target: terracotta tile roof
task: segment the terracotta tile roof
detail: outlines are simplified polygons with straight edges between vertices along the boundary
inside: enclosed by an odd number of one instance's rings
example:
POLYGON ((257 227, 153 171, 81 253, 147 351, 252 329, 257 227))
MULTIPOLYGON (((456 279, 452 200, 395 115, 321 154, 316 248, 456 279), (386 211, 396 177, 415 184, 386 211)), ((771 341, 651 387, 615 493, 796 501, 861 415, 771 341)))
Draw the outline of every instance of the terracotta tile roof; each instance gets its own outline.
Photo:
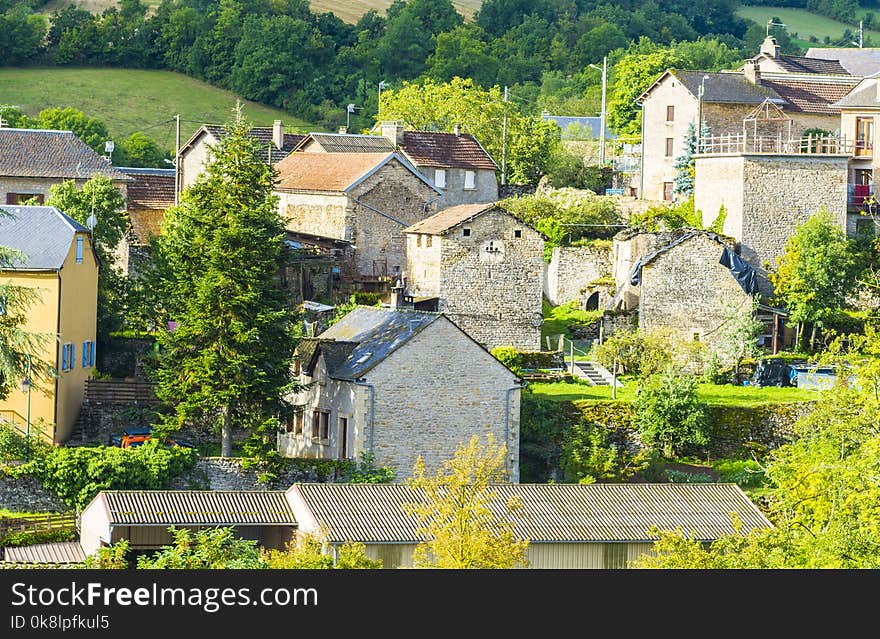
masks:
POLYGON ((70 131, 0 128, 0 175, 18 177, 43 177, 63 179, 81 178, 86 180, 96 173, 116 181, 129 181, 128 177, 114 168, 108 160, 96 152, 70 131))
POLYGON ((847 95, 854 87, 853 82, 823 82, 793 81, 762 78, 761 83, 774 91, 788 102, 790 110, 811 113, 838 114, 840 110, 832 105, 847 95))
POLYGON ((120 171, 133 178, 134 182, 129 184, 127 188, 128 200, 128 208, 153 209, 165 209, 175 204, 175 169, 162 169, 115 167, 120 171))
POLYGON ((488 210, 495 208, 498 204, 494 203, 465 204, 451 207, 443 210, 412 225, 403 231, 407 233, 417 233, 433 235, 443 234, 448 230, 488 210))
POLYGON ((276 188, 283 190, 334 191, 343 192, 359 179, 382 164, 390 157, 395 157, 390 153, 295 153, 290 155, 276 165, 279 174, 276 188))
MULTIPOLYGON (((248 134, 259 143, 261 147, 261 157, 264 161, 268 161, 269 155, 268 145, 272 143, 272 163, 274 164, 288 155, 304 140, 306 135, 284 133, 284 144, 282 149, 279 149, 273 144, 273 127, 252 127, 248 134)), ((224 127, 217 125, 207 125, 203 127, 214 137, 218 140, 225 135, 225 131, 224 127)))
POLYGON ((460 134, 428 131, 404 131, 403 140, 400 146, 409 159, 417 166, 498 170, 498 166, 476 139, 473 135, 464 133, 460 134))

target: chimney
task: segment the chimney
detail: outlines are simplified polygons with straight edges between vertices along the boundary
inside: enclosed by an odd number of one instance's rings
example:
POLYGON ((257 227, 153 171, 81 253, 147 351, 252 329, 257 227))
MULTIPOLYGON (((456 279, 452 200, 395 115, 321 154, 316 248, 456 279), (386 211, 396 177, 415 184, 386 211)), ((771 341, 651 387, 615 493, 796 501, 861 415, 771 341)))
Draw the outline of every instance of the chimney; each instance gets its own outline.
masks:
POLYGON ((274 120, 273 125, 273 134, 272 134, 274 146, 279 150, 283 149, 284 145, 284 128, 282 120, 274 120))
POLYGON ((341 134, 347 134, 348 132, 348 128, 345 126, 340 126, 338 130, 338 133, 341 134))
POLYGON ((454 126, 454 133, 456 136, 460 136, 461 133, 460 126, 457 122, 454 126))
POLYGON ((768 35, 761 44, 760 53, 775 59, 779 57, 780 53, 780 47, 774 37, 768 35))
POLYGON ((393 311, 403 307, 404 295, 404 285, 401 279, 397 279, 391 289, 390 307, 393 311))
POLYGON ((761 77, 759 64, 754 59, 746 62, 743 69, 744 76, 752 85, 759 85, 761 77))
POLYGON ((391 141, 396 147, 403 143, 404 133, 405 128, 403 122, 387 121, 383 121, 381 124, 381 135, 391 141))

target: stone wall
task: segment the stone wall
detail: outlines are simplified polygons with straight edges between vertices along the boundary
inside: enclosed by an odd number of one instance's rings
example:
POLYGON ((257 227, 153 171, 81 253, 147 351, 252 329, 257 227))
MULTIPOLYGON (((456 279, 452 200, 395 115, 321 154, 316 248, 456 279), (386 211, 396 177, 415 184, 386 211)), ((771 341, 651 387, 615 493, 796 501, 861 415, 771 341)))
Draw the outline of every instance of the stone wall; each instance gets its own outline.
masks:
MULTIPOLYGON (((7 194, 12 193, 42 194, 44 197, 44 205, 50 194, 50 187, 61 183, 65 180, 60 177, 32 178, 20 177, 2 177, 0 180, 0 204, 5 205, 7 194)), ((113 186, 120 190, 123 198, 127 198, 127 183, 122 181, 114 181, 113 186)), ((75 179, 77 187, 81 189, 87 180, 85 179, 75 179)))
POLYGON ((45 490, 36 478, 29 476, 23 476, 15 478, 0 473, 0 509, 23 512, 64 512, 70 510, 55 494, 45 490))
POLYGON ((639 299, 639 289, 631 284, 630 280, 632 271, 636 263, 645 256, 670 242, 678 235, 674 232, 652 232, 632 228, 628 228, 616 234, 613 239, 611 253, 613 276, 615 280, 614 291, 616 298, 615 310, 631 311, 638 307, 639 299))
POLYGON ((335 194, 279 191, 275 193, 279 198, 278 207, 287 229, 291 231, 350 241, 354 232, 346 217, 347 199, 344 194, 335 194))
MULTIPOLYGON (((441 189, 443 193, 437 204, 438 210, 461 204, 494 202, 499 199, 498 181, 494 171, 486 170, 475 170, 474 189, 464 189, 465 169, 459 168, 446 168, 446 187, 441 189)), ((420 169, 433 183, 436 169, 432 167, 421 167, 420 169)))
POLYGON ((684 341, 709 341, 725 320, 725 304, 734 304, 745 313, 751 312, 749 298, 728 269, 718 262, 725 246, 702 232, 659 254, 642 268, 639 309, 639 328, 644 331, 667 328, 684 341))
POLYGON ((155 340, 147 338, 132 338, 110 337, 106 344, 101 344, 96 353, 96 367, 102 374, 109 375, 114 378, 131 378, 139 380, 148 380, 143 368, 145 359, 149 358, 154 351, 155 340))
MULTIPOLYGON (((499 207, 486 212, 464 225, 456 226, 435 239, 441 240, 440 311, 444 312, 463 330, 488 349, 503 345, 509 345, 521 350, 539 350, 543 284, 543 237, 499 207), (464 236, 464 228, 470 229, 470 235, 464 236), (518 230, 522 237, 515 237, 518 230)), ((419 266, 413 266, 414 272, 419 273, 419 266)))
POLYGON ((572 300, 581 300, 582 292, 595 280, 610 278, 612 274, 611 247, 607 242, 595 245, 572 247, 553 247, 550 263, 545 268, 544 295, 552 305, 560 305, 572 300))
POLYGON ((606 311, 601 318, 601 330, 603 339, 609 337, 619 331, 628 331, 638 329, 638 311, 606 311))
POLYGON ((171 490, 242 490, 251 491, 284 490, 294 483, 300 482, 306 483, 342 481, 345 473, 343 464, 329 464, 314 460, 293 459, 286 460, 285 468, 274 482, 259 481, 263 470, 259 467, 244 468, 245 458, 203 457, 197 460, 195 467, 189 474, 172 479, 171 490))

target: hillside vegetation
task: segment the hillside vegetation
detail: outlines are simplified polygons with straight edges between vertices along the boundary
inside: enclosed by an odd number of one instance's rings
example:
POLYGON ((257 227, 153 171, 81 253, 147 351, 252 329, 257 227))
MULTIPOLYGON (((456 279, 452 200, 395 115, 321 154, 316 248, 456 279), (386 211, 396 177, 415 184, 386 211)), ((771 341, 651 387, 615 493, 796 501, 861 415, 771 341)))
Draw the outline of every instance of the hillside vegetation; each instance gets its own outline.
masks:
MULTIPOLYGON (((185 142, 202 123, 221 123, 229 120, 237 98, 235 94, 181 74, 169 71, 55 67, 51 68, 0 68, 0 104, 12 105, 33 117, 46 107, 71 106, 104 122, 115 139, 121 139, 136 131, 142 131, 157 141, 163 148, 174 150, 175 125, 172 119, 179 112, 181 116, 181 143, 185 142)), ((256 125, 271 125, 274 119, 282 119, 288 132, 315 130, 309 124, 283 111, 242 99, 244 114, 256 125)))
MULTIPOLYGON (((791 34, 797 44, 802 47, 817 46, 823 46, 826 37, 830 38, 830 46, 852 46, 847 42, 842 41, 845 29, 849 29, 857 37, 859 16, 853 16, 851 23, 845 23, 801 9, 787 7, 767 6, 741 6, 736 11, 736 15, 765 26, 770 18, 777 17, 786 25, 786 31, 791 34), (816 41, 811 40, 812 36, 816 41)), ((880 32, 865 29, 864 34, 866 47, 869 39, 875 44, 880 45, 880 32)))

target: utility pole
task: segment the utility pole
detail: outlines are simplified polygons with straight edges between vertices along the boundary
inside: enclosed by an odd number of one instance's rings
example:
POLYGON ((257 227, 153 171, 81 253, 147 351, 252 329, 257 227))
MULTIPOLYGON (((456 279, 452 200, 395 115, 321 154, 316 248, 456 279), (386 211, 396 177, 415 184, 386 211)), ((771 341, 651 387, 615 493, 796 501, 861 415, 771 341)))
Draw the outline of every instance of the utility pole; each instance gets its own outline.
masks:
POLYGON ((864 21, 860 20, 859 25, 859 48, 863 48, 863 22, 864 21))
POLYGON ((502 133, 502 165, 501 184, 502 186, 506 185, 506 143, 507 119, 508 87, 504 86, 504 95, 503 99, 504 103, 503 128, 502 133))
POLYGON ((599 163, 600 167, 605 165, 606 127, 606 104, 607 82, 607 55, 603 59, 603 64, 601 68, 597 65, 593 64, 589 64, 590 67, 602 71, 602 77, 601 108, 600 117, 600 136, 599 163))
POLYGON ((179 204, 180 180, 180 172, 179 165, 180 159, 179 155, 180 151, 180 114, 175 115, 176 127, 175 160, 174 158, 175 176, 175 205, 179 204))

